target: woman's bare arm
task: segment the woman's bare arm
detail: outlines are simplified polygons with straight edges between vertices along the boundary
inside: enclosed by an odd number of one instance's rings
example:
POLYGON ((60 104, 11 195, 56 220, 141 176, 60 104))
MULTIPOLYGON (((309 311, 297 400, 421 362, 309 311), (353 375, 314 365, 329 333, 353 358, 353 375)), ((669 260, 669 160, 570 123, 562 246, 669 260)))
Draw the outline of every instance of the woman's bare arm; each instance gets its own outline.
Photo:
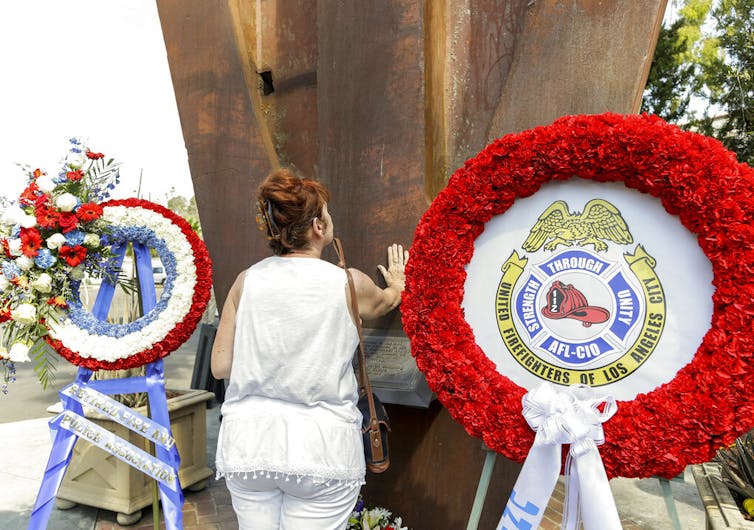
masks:
POLYGON ((405 266, 409 258, 409 251, 403 249, 402 245, 394 244, 387 248, 387 257, 388 265, 387 269, 381 265, 377 266, 383 276, 387 285, 384 289, 375 284, 369 276, 356 269, 349 269, 353 277, 357 296, 359 310, 361 317, 366 320, 377 318, 386 314, 397 307, 401 301, 401 296, 405 286, 405 266))
POLYGON ((235 330, 235 319, 244 283, 244 279, 245 273, 239 274, 231 288, 224 305, 213 345, 211 356, 211 369, 213 376, 217 379, 228 379, 230 375, 233 358, 233 349, 235 330))

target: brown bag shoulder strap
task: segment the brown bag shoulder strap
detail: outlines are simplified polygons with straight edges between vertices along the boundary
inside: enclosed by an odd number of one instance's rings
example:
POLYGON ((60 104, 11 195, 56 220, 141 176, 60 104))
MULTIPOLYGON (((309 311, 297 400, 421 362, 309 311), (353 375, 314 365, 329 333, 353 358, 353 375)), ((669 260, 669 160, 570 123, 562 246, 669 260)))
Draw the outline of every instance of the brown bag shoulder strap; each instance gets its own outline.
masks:
MULTIPOLYGON (((359 395, 366 394, 368 400, 370 417, 369 424, 369 428, 371 432, 371 438, 380 437, 379 428, 379 423, 371 387, 366 366, 366 357, 364 347, 363 333, 358 306, 358 302, 353 278, 346 265, 345 258, 341 242, 338 238, 333 238, 333 244, 338 260, 338 266, 345 270, 349 287, 351 303, 351 308, 359 339, 359 395)), ((382 448, 380 443, 378 448, 375 448, 374 456, 375 460, 382 460, 382 448), (379 454, 376 452, 379 448, 379 454)))

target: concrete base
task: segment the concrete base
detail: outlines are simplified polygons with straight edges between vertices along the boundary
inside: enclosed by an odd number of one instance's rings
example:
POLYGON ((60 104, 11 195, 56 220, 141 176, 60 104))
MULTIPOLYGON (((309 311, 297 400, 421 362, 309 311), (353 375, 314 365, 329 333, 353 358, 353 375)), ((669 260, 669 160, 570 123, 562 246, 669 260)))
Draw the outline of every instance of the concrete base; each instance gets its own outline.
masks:
MULTIPOLYGON (((666 501, 660 481, 655 477, 641 479, 631 478, 615 478, 610 480, 610 486, 617 507, 621 517, 631 521, 641 528, 652 530, 674 530, 674 526, 666 505, 666 501)), ((670 481, 670 488, 674 505, 680 521, 680 527, 684 530, 703 530, 705 518, 704 508, 700 500, 689 466, 681 476, 670 481)))

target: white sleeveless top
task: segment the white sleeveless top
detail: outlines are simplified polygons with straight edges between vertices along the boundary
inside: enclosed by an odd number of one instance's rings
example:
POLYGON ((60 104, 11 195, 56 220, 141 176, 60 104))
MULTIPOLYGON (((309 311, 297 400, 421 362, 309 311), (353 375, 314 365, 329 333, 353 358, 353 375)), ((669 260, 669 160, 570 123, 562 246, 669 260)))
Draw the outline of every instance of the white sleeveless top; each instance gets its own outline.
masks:
POLYGON ((358 388, 352 365, 353 354, 358 344, 358 334, 347 307, 345 271, 321 259, 274 256, 263 260, 247 269, 236 315, 231 375, 223 406, 216 460, 218 476, 236 473, 296 476, 326 481, 338 480, 360 485, 364 483, 365 470, 360 413, 356 407, 358 388))

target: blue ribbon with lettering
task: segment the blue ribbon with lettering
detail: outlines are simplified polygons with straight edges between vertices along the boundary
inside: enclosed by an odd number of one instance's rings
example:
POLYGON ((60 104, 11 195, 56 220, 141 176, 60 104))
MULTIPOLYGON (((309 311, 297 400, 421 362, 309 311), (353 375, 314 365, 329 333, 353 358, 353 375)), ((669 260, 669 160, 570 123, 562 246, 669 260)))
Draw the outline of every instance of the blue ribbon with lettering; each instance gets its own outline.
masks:
POLYGON ((175 443, 168 429, 125 405, 97 391, 90 386, 81 387, 73 383, 64 388, 61 392, 85 406, 90 407, 110 420, 114 421, 154 442, 169 448, 175 443))
MULTIPOLYGON (((84 417, 82 405, 68 393, 60 391, 64 411, 50 422, 53 441, 45 472, 29 522, 28 530, 42 530, 46 528, 56 495, 71 458, 74 445, 78 437, 77 431, 61 424, 65 419, 84 417)), ((170 425, 164 379, 163 363, 160 359, 146 366, 146 375, 142 377, 91 381, 92 371, 83 367, 79 368, 74 385, 94 389, 104 394, 123 394, 147 391, 152 421, 170 431, 170 425)), ((165 464, 174 472, 175 478, 174 484, 159 482, 159 491, 167 530, 179 530, 183 528, 182 519, 183 494, 178 477, 180 458, 174 443, 168 447, 155 443, 157 461, 165 464)), ((134 242, 133 246, 139 282, 143 314, 150 312, 156 306, 156 295, 152 278, 151 257, 148 247, 134 242)), ((105 321, 115 292, 115 283, 105 278, 100 287, 92 312, 99 321, 105 321)), ((116 264, 119 268, 125 253, 126 242, 113 246, 112 251, 116 256, 116 264)))
POLYGON ((175 491, 177 487, 176 475, 175 470, 163 463, 156 457, 124 439, 118 437, 115 433, 84 417, 69 411, 63 411, 50 423, 57 428, 68 430, 79 437, 83 438, 108 453, 166 485, 175 491))

